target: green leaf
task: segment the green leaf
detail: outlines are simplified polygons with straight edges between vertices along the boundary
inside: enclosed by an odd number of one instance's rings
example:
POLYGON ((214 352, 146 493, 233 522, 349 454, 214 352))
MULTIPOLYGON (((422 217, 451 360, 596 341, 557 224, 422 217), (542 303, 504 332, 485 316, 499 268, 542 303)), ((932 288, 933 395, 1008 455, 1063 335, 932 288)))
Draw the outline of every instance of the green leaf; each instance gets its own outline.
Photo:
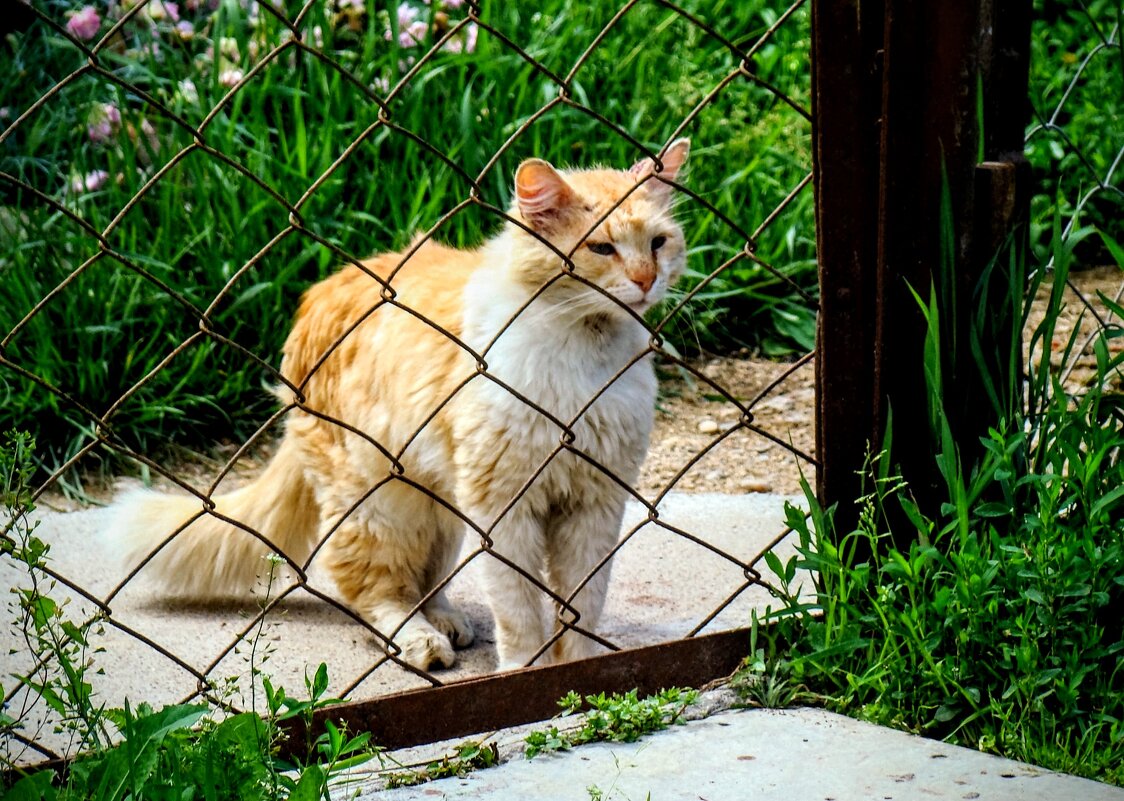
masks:
POLYGON ((58 791, 52 784, 55 777, 54 771, 43 770, 21 778, 5 791, 3 796, 6 801, 54 801, 58 795, 58 791))
POLYGON ((311 696, 313 700, 319 700, 327 689, 329 681, 328 672, 326 663, 321 662, 317 669, 311 687, 311 696))
POLYGON ((320 801, 323 796, 327 777, 323 768, 319 765, 314 764, 303 768, 296 785, 288 797, 288 801, 320 801))

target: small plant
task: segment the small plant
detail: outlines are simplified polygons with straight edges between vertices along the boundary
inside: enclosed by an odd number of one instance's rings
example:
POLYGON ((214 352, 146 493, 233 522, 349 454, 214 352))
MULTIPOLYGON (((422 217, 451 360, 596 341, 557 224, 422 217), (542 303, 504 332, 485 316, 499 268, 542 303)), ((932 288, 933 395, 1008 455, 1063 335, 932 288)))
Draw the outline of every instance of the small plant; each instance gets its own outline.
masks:
POLYGON ((251 648, 251 674, 264 690, 267 708, 263 717, 252 711, 228 715, 211 703, 178 704, 156 709, 145 703, 110 709, 97 701, 88 677, 95 668, 91 641, 100 620, 97 614, 78 624, 64 614, 68 604, 52 599, 47 544, 35 536, 29 483, 33 468, 34 440, 25 434, 10 434, 0 451, 5 517, 0 553, 27 577, 28 586, 15 590, 16 629, 27 645, 35 668, 16 680, 28 690, 21 710, 0 717, 0 733, 10 745, 37 703, 44 703, 53 713, 60 731, 72 734, 67 753, 78 753, 63 777, 52 770, 19 767, 22 753, 4 753, 1 763, 0 790, 7 801, 90 801, 189 799, 328 799, 330 787, 337 786, 351 769, 378 756, 367 732, 353 736, 326 720, 322 734, 306 741, 301 758, 289 761, 279 758, 285 720, 300 719, 309 733, 315 711, 336 701, 325 697, 329 677, 324 663, 305 681, 307 699, 295 699, 261 673, 251 648))
MULTIPOLYGON (((32 666, 28 673, 14 677, 30 691, 22 696, 22 706, 13 717, 7 714, 0 718, 0 731, 7 735, 19 728, 40 701, 53 713, 58 730, 70 733, 71 747, 82 749, 105 747, 111 742, 104 708, 95 705, 87 675, 93 668, 90 639, 100 619, 96 615, 79 623, 67 616, 67 604, 57 602, 49 595, 56 585, 47 570, 49 545, 34 534, 37 524, 30 517, 35 508, 29 489, 34 463, 35 439, 22 431, 7 434, 0 452, 0 472, 3 482, 3 535, 0 539, 0 555, 11 561, 26 578, 27 585, 13 589, 16 621, 14 634, 25 644, 32 666)), ((18 758, 19 754, 4 754, 0 759, 5 761, 18 758)), ((6 743, 15 742, 6 736, 6 743)))
POLYGON ((803 686, 793 681, 791 661, 775 655, 767 655, 765 648, 756 646, 759 635, 759 618, 755 609, 752 613, 750 653, 730 678, 728 685, 738 696, 744 705, 772 709, 786 708, 805 700, 810 700, 815 697, 803 686))
POLYGON ((394 788, 412 786, 444 778, 457 777, 463 778, 474 771, 493 767, 498 764, 499 758, 498 749, 495 743, 486 743, 471 740, 463 742, 451 753, 418 769, 392 772, 386 776, 387 788, 394 788))
MULTIPOLYGON (((683 713, 698 697, 696 689, 671 688, 641 699, 635 689, 624 694, 613 694, 607 697, 604 693, 586 696, 584 703, 592 708, 582 717, 579 727, 572 731, 560 731, 555 724, 548 729, 532 731, 526 738, 525 756, 530 759, 541 753, 566 750, 581 744, 603 741, 634 742, 644 735, 664 729, 680 720, 683 713)), ((583 698, 572 691, 558 702, 566 715, 575 713, 583 706, 583 698)))

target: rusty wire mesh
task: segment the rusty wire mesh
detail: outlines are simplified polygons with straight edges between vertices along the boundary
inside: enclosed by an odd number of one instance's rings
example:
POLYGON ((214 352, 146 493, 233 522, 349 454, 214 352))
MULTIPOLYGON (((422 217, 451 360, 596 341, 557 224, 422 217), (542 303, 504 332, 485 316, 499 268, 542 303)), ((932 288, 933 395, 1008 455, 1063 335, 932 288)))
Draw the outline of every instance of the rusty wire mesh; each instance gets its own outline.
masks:
MULTIPOLYGON (((1073 253, 1066 278, 1065 300, 1051 342, 1043 343, 1066 391, 1077 396, 1097 377, 1095 343, 1108 333, 1103 341, 1110 352, 1118 353, 1122 346, 1113 334, 1124 322, 1119 311, 1124 292, 1124 266, 1098 233, 1118 243, 1124 236, 1124 192, 1121 172, 1124 167, 1124 118, 1120 115, 1124 83, 1119 4, 1075 2, 1070 4, 1046 3, 1037 9, 1032 31, 1030 97, 1032 117, 1026 138, 1027 155, 1036 171, 1036 195, 1032 201, 1032 236, 1041 262, 1050 270, 1054 265, 1056 237, 1073 253)), ((1032 308, 1030 331, 1041 321, 1053 278, 1048 277, 1032 308)), ((1123 377, 1111 369, 1105 378, 1118 388, 1123 377)), ((1027 354, 1035 365, 1043 359, 1041 351, 1027 354)))
MULTIPOLYGON (((779 30, 808 24, 804 0, 778 9, 752 36, 720 29, 703 14, 670 2, 620 4, 575 55, 536 51, 469 2, 460 11, 426 21, 426 48, 413 49, 392 82, 365 81, 320 41, 325 33, 309 22, 319 4, 251 4, 254 15, 271 20, 278 35, 238 68, 217 75, 218 100, 194 114, 132 81, 120 43, 132 24, 168 21, 169 9, 156 0, 128 4, 89 40, 57 4, 31 4, 30 25, 73 47, 79 63, 29 106, 9 110, 0 145, 20 144, 36 119, 64 101, 66 88, 87 79, 118 87, 133 105, 176 134, 161 144, 150 126, 126 125, 140 165, 135 175, 108 176, 125 187, 126 202, 100 215, 73 199, 107 176, 81 173, 63 180, 77 185, 60 193, 35 172, 0 174, 19 214, 44 211, 85 237, 85 250, 54 254, 66 260, 63 279, 3 326, 0 363, 9 390, 43 397, 44 406, 67 406, 88 423, 31 496, 42 507, 87 467, 111 454, 115 465, 130 461, 157 483, 198 499, 198 515, 213 515, 220 485, 267 459, 280 424, 297 410, 319 415, 295 377, 278 372, 275 353, 256 350, 216 314, 223 306, 254 303, 245 286, 302 289, 309 277, 271 264, 279 244, 297 238, 307 262, 357 264, 368 254, 343 247, 317 197, 369 149, 407 141, 438 168, 454 173, 463 188, 423 225, 424 235, 407 250, 400 266, 429 238, 452 234, 464 214, 516 225, 502 201, 518 152, 528 156, 543 139, 538 126, 561 112, 592 119, 601 135, 626 140, 636 157, 660 158, 661 145, 685 133, 735 85, 758 86, 789 114, 805 145, 811 120, 804 96, 795 98, 758 76, 758 62, 779 30), (25 356, 31 340, 48 347, 42 325, 50 310, 111 265, 129 272, 182 311, 178 334, 161 332, 157 365, 94 405, 64 371, 42 376, 25 356), (116 433, 116 422, 135 411, 134 399, 191 361, 201 343, 256 365, 268 383, 288 386, 296 400, 275 412, 256 407, 254 431, 202 467, 153 455, 116 433), (332 142, 330 163, 312 182, 272 186, 254 169, 261 147, 232 154, 216 143, 221 126, 247 86, 300 59, 314 59, 329 67, 365 111, 347 141, 332 142), (177 167, 202 158, 231 192, 253 194, 274 210, 274 236, 252 244, 250 257, 231 261, 238 248, 211 254, 227 281, 219 293, 199 299, 189 279, 178 285, 144 260, 146 243, 117 241, 123 219, 149 210, 158 189, 184 180, 177 167), (671 129, 651 130, 621 123, 629 108, 626 86, 618 97, 585 95, 578 80, 592 57, 643 9, 658 12, 659 31, 637 46, 676 48, 688 30, 731 64, 712 86, 694 88, 697 98, 671 129), (507 119, 502 98, 490 108, 503 143, 487 155, 445 151, 439 131, 416 130, 401 122, 404 104, 424 102, 409 91, 452 74, 472 92, 471 68, 455 74, 442 59, 448 50, 466 50, 477 38, 541 80, 541 99, 532 114, 507 119)), ((701 274, 650 321, 651 343, 597 392, 573 419, 555 419, 547 409, 533 407, 559 427, 559 440, 520 493, 562 453, 583 459, 617 483, 622 481, 575 444, 573 429, 588 409, 632 363, 655 357, 673 391, 660 401, 677 414, 682 393, 708 398, 718 418, 681 435, 674 467, 645 473, 641 487, 626 486, 631 505, 621 539, 580 584, 628 550, 661 563, 670 582, 698 578, 686 561, 711 559, 722 567, 722 582, 688 587, 705 604, 682 629, 608 633, 589 629, 570 611, 579 584, 567 598, 509 559, 560 610, 539 655, 571 628, 610 649, 748 623, 748 607, 770 597, 766 555, 790 533, 776 509, 776 536, 748 551, 737 530, 723 541, 675 513, 675 490, 719 485, 723 462, 781 449, 808 472, 816 467, 811 444, 811 352, 787 364, 728 371, 721 360, 687 358, 666 342, 668 329, 735 268, 750 268, 789 285, 813 312, 816 298, 757 245, 764 232, 782 226, 797 200, 810 196, 810 172, 784 188, 779 202, 758 213, 753 205, 720 208, 709 200, 717 187, 678 181, 684 207, 713 218, 712 234, 734 242, 716 258, 699 242, 701 274), (797 380, 801 389, 762 419, 757 414, 797 380)), ((286 561, 293 580, 280 581, 259 604, 225 607, 160 605, 136 581, 144 566, 90 583, 83 576, 93 545, 70 535, 63 524, 40 576, 57 596, 70 597, 69 619, 97 623, 96 664, 138 700, 171 701, 201 697, 232 706, 253 704, 253 691, 236 693, 223 682, 234 673, 275 672, 290 683, 326 655, 334 674, 333 695, 356 700, 403 687, 432 686, 470 674, 471 669, 433 673, 405 663, 394 640, 396 631, 377 631, 317 580, 312 564, 325 539, 304 562, 286 561), (287 642, 287 631, 302 624, 311 634, 298 649, 287 642), (340 645, 353 661, 341 676, 331 656, 340 645), (222 640, 188 653, 193 637, 222 640)), ((29 724, 8 734, 6 760, 58 756, 68 741, 50 738, 53 716, 27 687, 57 669, 27 641, 16 646, 14 671, 29 678, 6 686, 5 703, 29 724)), ((461 520, 470 535, 459 562, 413 609, 472 570, 473 562, 492 555, 492 529, 461 514, 454 498, 439 497, 404 468, 403 456, 421 428, 396 453, 372 441, 389 459, 392 470, 353 503, 352 510, 386 483, 403 482, 428 495, 461 520)), ((375 5, 336 2, 331 19, 343 29, 376 18, 375 5)), ((370 275, 384 285, 376 308, 395 307, 438 327, 395 297, 393 274, 386 280, 370 275)), ((494 382, 519 395, 488 370, 487 356, 456 342, 478 365, 473 380, 494 382)), ((563 268, 538 293, 562 278, 586 282, 563 252, 563 268)), ((722 170, 754 192, 748 165, 736 164, 722 170)), ((725 159, 722 143, 695 140, 697 149, 725 159)), ((111 319, 76 320, 94 337, 111 319)), ((488 610, 470 600, 466 608, 479 627, 488 610)), ((228 44, 217 40, 209 52, 218 65, 228 44)), ((25 522, 18 515, 6 524, 9 541, 25 522)), ((348 421, 329 422, 371 441, 348 421)), ((259 109, 285 118, 286 106, 259 109)), ((317 137, 318 131, 289 131, 293 137, 317 137)), ((101 116, 89 126, 120 126, 101 116)), ((239 522, 249 537, 268 538, 239 522)), ((754 124, 749 114, 729 125, 754 124)), ((776 489, 795 489, 773 477, 776 489)), ((322 95, 305 103, 333 102, 322 95)), ((489 669, 486 655, 475 669, 489 669)))

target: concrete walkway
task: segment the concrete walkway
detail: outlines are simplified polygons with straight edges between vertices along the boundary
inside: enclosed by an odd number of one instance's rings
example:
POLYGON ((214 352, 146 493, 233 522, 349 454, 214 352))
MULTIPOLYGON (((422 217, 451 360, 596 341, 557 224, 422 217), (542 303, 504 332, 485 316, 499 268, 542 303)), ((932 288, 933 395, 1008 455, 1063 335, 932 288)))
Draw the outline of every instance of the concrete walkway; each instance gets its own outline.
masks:
MULTIPOLYGON (((374 781, 359 786, 357 798, 369 801, 458 798, 500 801, 544 800, 665 801, 931 801, 937 798, 988 801, 1124 801, 1124 790, 1084 779, 1048 772, 1025 764, 864 723, 818 709, 766 710, 726 710, 652 735, 632 744, 588 744, 567 752, 538 756, 529 761, 520 754, 525 728, 501 733, 494 739, 511 755, 496 767, 416 786, 387 790, 374 781)), ((356 786, 336 794, 339 799, 356 797, 356 786)))
MULTIPOLYGON (((357 793, 368 800, 425 798, 532 799, 694 800, 875 801, 911 799, 1009 799, 1021 801, 1124 801, 1124 791, 861 723, 817 710, 725 711, 719 702, 715 714, 629 744, 583 746, 571 752, 523 759, 522 742, 528 727, 494 734, 503 764, 467 777, 384 791, 385 780, 367 771, 336 795, 341 801, 357 793)), ((745 581, 741 570, 724 558, 659 526, 647 524, 618 555, 604 625, 604 633, 628 648, 681 637, 745 581)), ((306 671, 325 660, 332 670, 333 692, 369 665, 375 652, 357 625, 318 600, 297 597, 257 635, 269 661, 261 667, 296 692, 306 671)), ((113 600, 113 616, 201 670, 243 626, 254 605, 188 605, 162 601, 151 581, 140 580, 113 600)), ((749 559, 783 531, 783 496, 670 495, 661 505, 661 519, 740 559, 749 559)), ((95 656, 104 673, 92 677, 99 698, 114 706, 127 697, 160 705, 190 693, 196 681, 144 643, 109 626, 96 643, 107 650, 95 656)), ((37 534, 51 544, 52 567, 101 598, 119 581, 123 571, 101 533, 107 519, 101 510, 64 514, 42 510, 37 534)), ((471 565, 454 582, 450 594, 468 610, 480 632, 477 645, 462 654, 458 667, 441 675, 445 681, 487 673, 495 668, 489 611, 476 596, 471 565)), ((707 627, 708 632, 746 625, 752 610, 774 602, 758 587, 737 596, 707 627)), ((361 698, 407 689, 420 683, 403 671, 382 668, 352 695, 361 698)), ((243 646, 212 669, 217 678, 245 673, 253 653, 243 646)), ((393 755, 405 764, 424 764, 457 746, 457 741, 393 755)), ((28 653, 0 651, 0 674, 27 671, 28 653)), ((27 578, 0 559, 0 590, 21 586, 27 578)), ((55 596, 74 598, 68 612, 76 620, 93 608, 60 585, 55 596)), ((643 510, 633 505, 626 528, 644 521, 643 510)), ((783 559, 793 552, 791 541, 777 547, 783 559)))

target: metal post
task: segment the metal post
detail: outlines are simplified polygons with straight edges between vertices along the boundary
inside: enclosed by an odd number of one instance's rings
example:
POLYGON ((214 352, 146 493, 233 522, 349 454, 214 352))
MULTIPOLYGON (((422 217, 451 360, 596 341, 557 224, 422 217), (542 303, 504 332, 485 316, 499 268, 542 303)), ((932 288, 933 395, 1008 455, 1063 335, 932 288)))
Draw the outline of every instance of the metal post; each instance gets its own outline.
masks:
MULTIPOLYGON (((978 437, 998 416, 982 394, 980 372, 973 368, 966 330, 974 309, 973 294, 984 266, 1020 217, 1019 175, 1026 101, 1030 3, 1025 0, 948 0, 939 4, 901 1, 838 3, 815 0, 813 7, 813 84, 817 225, 821 288, 818 391, 819 494, 824 503, 839 503, 838 530, 841 535, 854 527, 857 477, 870 448, 879 446, 892 408, 893 458, 922 506, 933 512, 941 492, 929 427, 923 360, 925 320, 909 288, 928 298, 930 285, 946 288, 942 313, 950 370, 945 379, 949 397, 957 400, 945 410, 966 462, 971 460, 978 437), (941 199, 946 180, 954 222, 952 273, 941 262, 941 199), (979 165, 998 160, 1007 166, 979 165)), ((993 302, 1004 293, 993 287, 988 296, 993 302)), ((910 533, 901 525, 896 533, 907 540, 910 533)))

